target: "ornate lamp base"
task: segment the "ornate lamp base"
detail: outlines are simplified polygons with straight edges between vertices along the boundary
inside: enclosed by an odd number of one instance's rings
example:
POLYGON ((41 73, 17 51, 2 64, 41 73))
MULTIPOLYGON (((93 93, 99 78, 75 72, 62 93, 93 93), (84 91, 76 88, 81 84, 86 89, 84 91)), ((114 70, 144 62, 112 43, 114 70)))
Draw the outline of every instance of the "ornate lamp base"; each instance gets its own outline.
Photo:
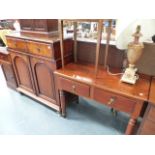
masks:
POLYGON ((139 59, 142 54, 144 46, 142 43, 139 43, 139 38, 143 35, 140 32, 141 27, 140 26, 139 24, 136 29, 136 31, 132 36, 134 37, 134 41, 129 43, 128 48, 127 56, 129 64, 129 66, 125 71, 125 72, 122 77, 121 80, 123 82, 125 82, 131 84, 135 84, 137 79, 138 79, 138 76, 136 74, 137 68, 135 68, 135 65, 136 63, 139 59))

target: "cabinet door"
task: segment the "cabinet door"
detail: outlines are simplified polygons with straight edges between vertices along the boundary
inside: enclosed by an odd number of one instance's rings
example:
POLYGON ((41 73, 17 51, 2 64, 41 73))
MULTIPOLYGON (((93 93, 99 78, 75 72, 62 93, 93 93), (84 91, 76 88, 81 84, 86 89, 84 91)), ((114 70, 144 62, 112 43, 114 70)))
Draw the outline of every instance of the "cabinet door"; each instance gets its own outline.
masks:
POLYGON ((33 30, 33 21, 34 23, 33 19, 25 19, 27 20, 23 19, 20 19, 20 25, 22 30, 33 30))
POLYGON ((20 54, 15 53, 11 53, 11 56, 13 65, 15 72, 18 85, 18 87, 20 87, 30 92, 34 93, 35 91, 33 83, 32 75, 30 65, 29 58, 27 56, 20 54))
POLYGON ((2 69, 7 83, 7 85, 15 89, 17 85, 16 86, 16 82, 13 70, 12 65, 9 63, 4 63, 3 61, 2 65, 2 69))
POLYGON ((33 74, 34 79, 37 93, 37 97, 38 96, 42 98, 52 102, 52 100, 54 104, 55 102, 55 93, 54 78, 53 71, 55 68, 55 64, 52 64, 51 62, 44 60, 36 58, 32 58, 31 56, 30 61, 31 59, 31 63, 33 74))
POLYGON ((47 31, 47 20, 45 19, 37 20, 39 19, 34 19, 34 30, 37 31, 47 31))

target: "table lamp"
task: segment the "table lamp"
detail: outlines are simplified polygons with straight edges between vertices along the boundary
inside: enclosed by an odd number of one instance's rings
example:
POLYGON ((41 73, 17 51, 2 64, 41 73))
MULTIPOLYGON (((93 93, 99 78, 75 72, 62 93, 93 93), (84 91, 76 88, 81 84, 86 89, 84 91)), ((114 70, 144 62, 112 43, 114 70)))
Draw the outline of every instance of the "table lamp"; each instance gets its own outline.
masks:
MULTIPOLYGON (((137 79, 138 79, 138 75, 136 73, 137 69, 135 67, 135 63, 137 62, 141 55, 143 50, 143 44, 139 42, 150 42, 152 37, 155 33, 155 19, 148 19, 150 20, 142 19, 132 19, 128 18, 126 19, 118 19, 116 23, 116 47, 127 52, 127 56, 129 64, 129 67, 125 70, 124 74, 121 78, 122 83, 123 82, 126 82, 131 84, 135 84, 137 79), (140 32, 141 29, 143 34, 143 36, 140 32), (136 31, 134 34, 134 30, 136 29, 136 31), (137 26, 138 25, 139 25, 141 26, 137 26), (134 36, 134 41, 133 39, 134 36)), ((123 68, 126 68, 126 59, 125 59, 123 64, 123 68)), ((148 53, 149 55, 149 50, 148 53)))
POLYGON ((139 24, 136 29, 136 32, 132 35, 134 38, 134 40, 128 44, 127 54, 127 58, 129 63, 129 66, 125 71, 121 79, 122 82, 125 82, 131 84, 135 84, 137 79, 138 79, 138 75, 136 74, 137 70, 137 68, 135 66, 136 63, 139 59, 142 54, 144 46, 143 44, 139 42, 139 39, 142 35, 140 31, 141 30, 141 26, 139 24))

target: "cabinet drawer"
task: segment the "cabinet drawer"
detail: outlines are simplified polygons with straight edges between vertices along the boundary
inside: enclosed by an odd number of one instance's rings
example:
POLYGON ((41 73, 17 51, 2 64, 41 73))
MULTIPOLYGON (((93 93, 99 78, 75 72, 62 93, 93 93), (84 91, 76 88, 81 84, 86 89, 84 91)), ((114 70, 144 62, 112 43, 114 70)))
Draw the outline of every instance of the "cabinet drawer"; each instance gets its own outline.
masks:
POLYGON ((88 85, 80 83, 70 80, 58 77, 60 78, 58 78, 59 88, 67 91, 68 91, 72 93, 86 97, 89 97, 90 95, 90 87, 88 85))
POLYGON ((27 50, 26 44, 25 40, 14 38, 8 38, 7 36, 7 43, 8 47, 14 49, 26 52, 27 50))
POLYGON ((129 113, 132 113, 134 109, 134 107, 136 103, 136 102, 125 97, 120 96, 109 92, 103 90, 99 88, 94 88, 94 92, 93 96, 95 100, 107 105, 108 106, 109 106, 118 110, 121 111, 129 113))
POLYGON ((155 107, 151 106, 151 107, 148 113, 148 119, 152 120, 155 124, 155 107))
POLYGON ((30 41, 27 41, 28 52, 32 53, 33 54, 45 57, 52 58, 53 58, 53 50, 50 44, 43 43, 30 41))

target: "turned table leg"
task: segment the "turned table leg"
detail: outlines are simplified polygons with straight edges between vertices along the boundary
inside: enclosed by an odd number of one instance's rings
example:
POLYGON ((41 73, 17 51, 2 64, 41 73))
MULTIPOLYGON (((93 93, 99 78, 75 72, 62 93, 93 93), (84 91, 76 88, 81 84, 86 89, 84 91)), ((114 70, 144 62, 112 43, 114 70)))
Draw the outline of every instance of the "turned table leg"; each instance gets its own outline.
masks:
POLYGON ((127 126, 125 134, 128 135, 134 134, 135 124, 136 126, 137 118, 140 116, 144 103, 145 102, 141 101, 139 103, 138 101, 134 108, 133 112, 130 117, 130 119, 127 126))
POLYGON ((136 124, 136 119, 132 118, 129 119, 131 120, 129 120, 127 128, 125 132, 126 135, 130 135, 133 134, 133 131, 136 124))
POLYGON ((64 91, 63 90, 59 90, 60 99, 61 109, 61 115, 64 117, 66 117, 66 107, 65 98, 64 91))

